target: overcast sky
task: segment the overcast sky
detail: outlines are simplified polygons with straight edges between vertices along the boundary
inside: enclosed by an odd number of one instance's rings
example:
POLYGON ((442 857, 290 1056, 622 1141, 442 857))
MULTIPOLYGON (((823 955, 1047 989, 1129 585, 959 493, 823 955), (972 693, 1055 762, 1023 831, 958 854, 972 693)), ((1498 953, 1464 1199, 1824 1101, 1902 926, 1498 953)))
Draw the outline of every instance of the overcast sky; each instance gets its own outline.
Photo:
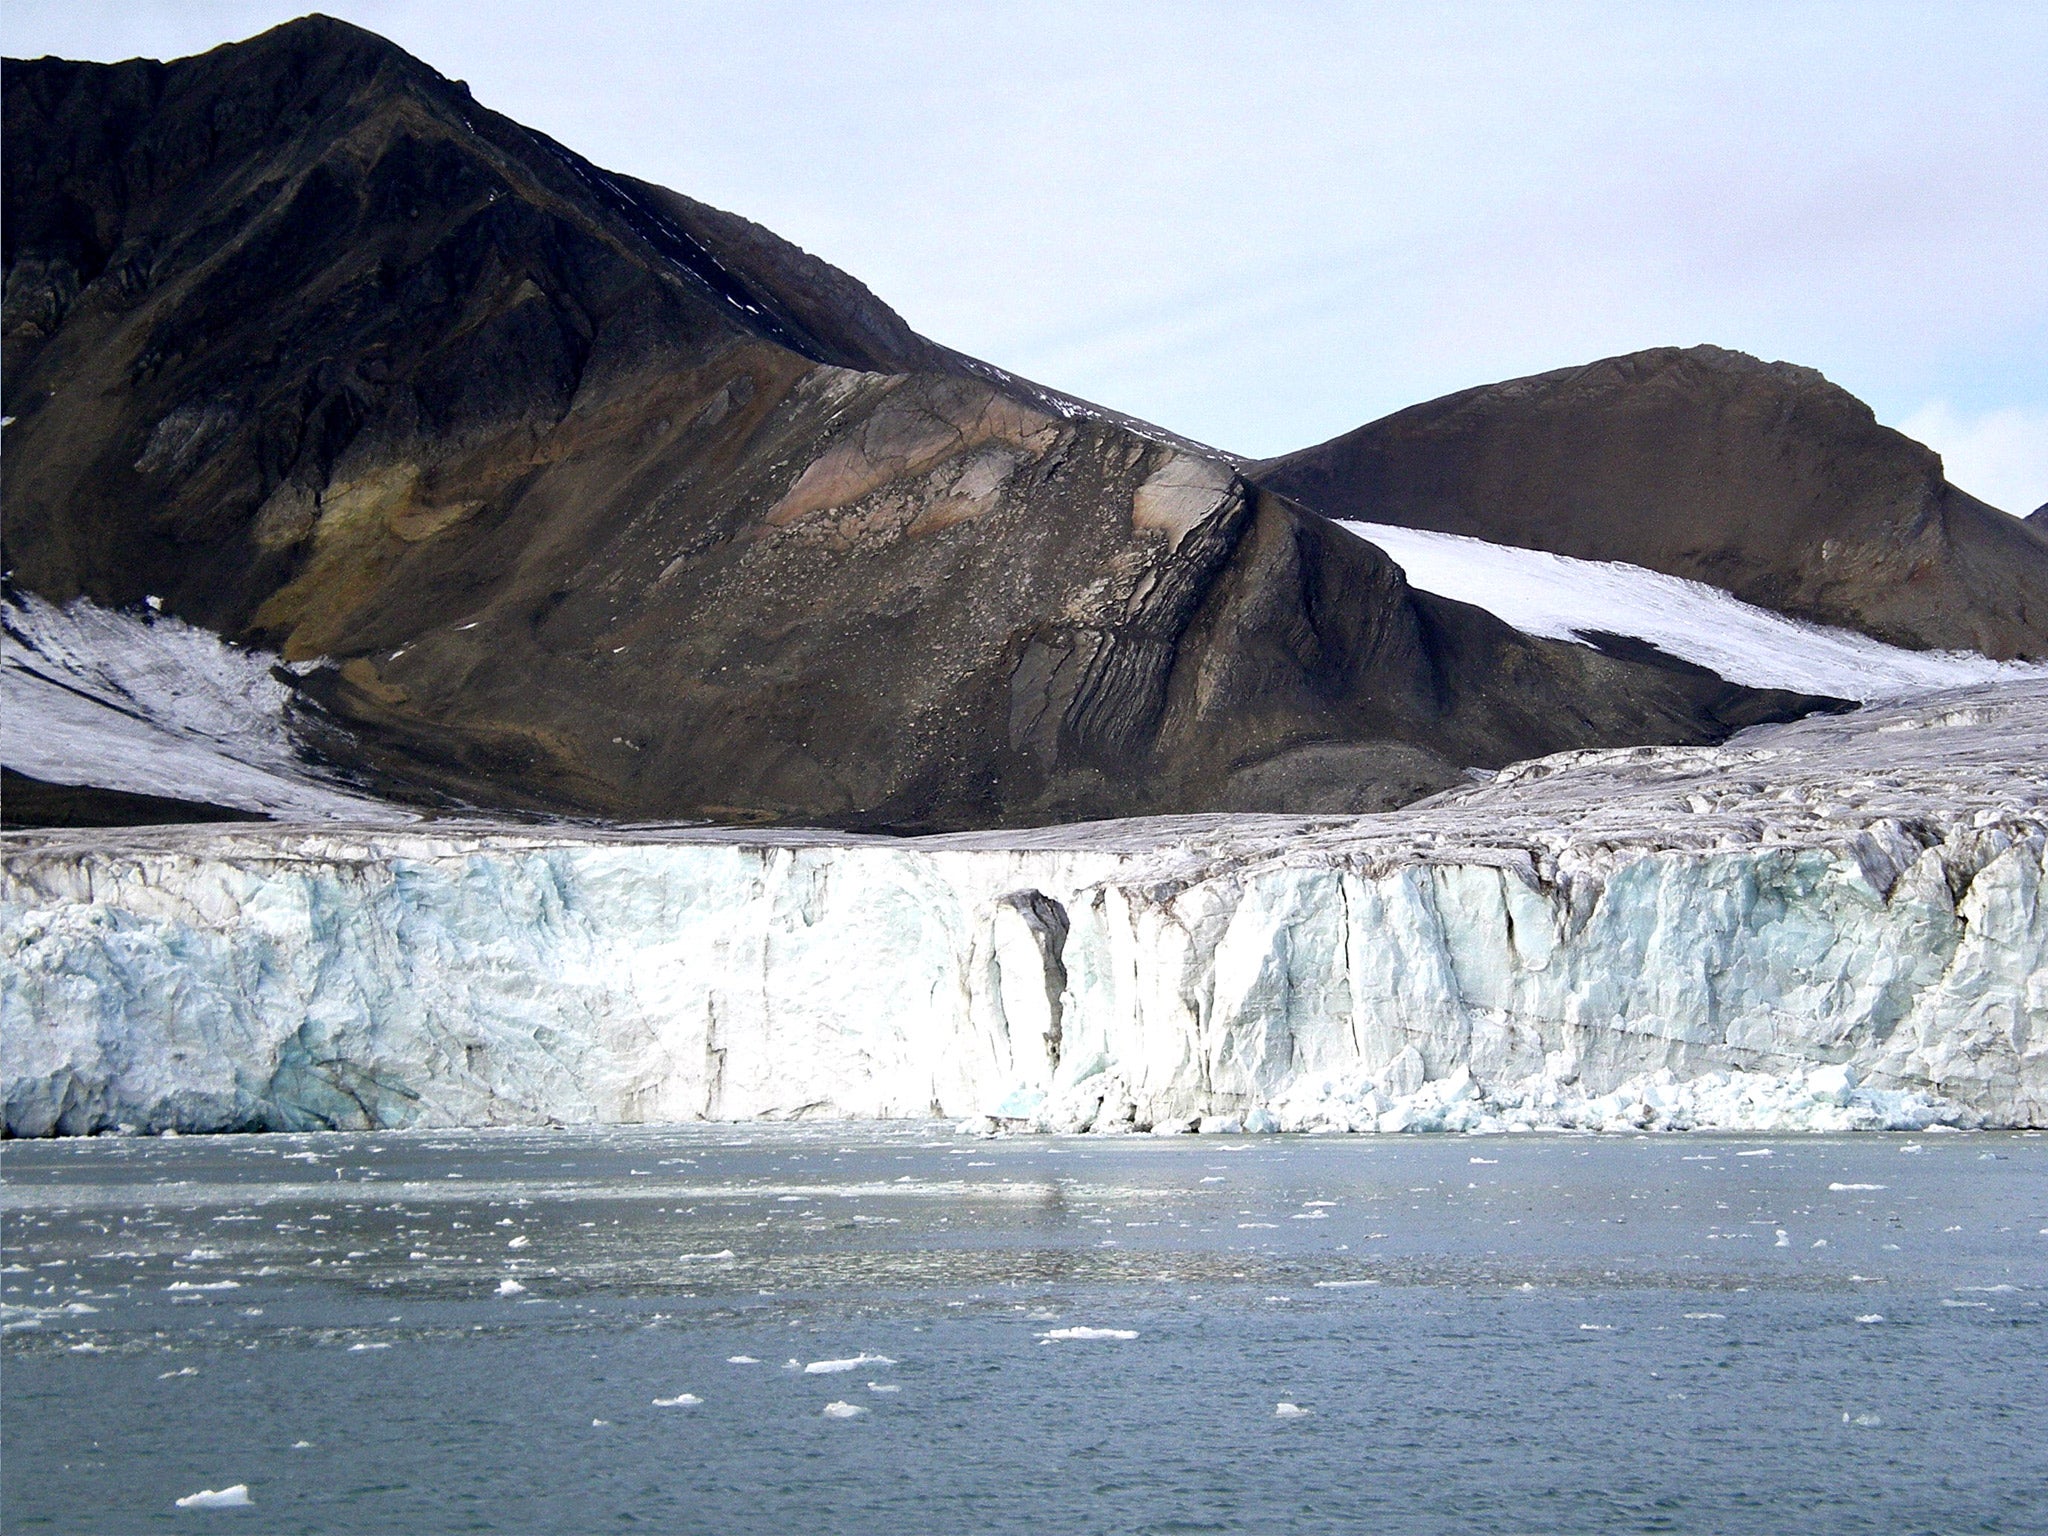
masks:
MULTIPOLYGON (((990 361, 1240 453, 1275 454, 1457 388, 1647 346, 1707 341, 1815 366, 1944 454, 1953 481, 2012 512, 2048 502, 2048 4, 1504 4, 993 4, 655 3, 651 0, 330 0, 324 9, 389 36, 499 109, 599 161, 752 217, 861 278, 922 332, 990 361)), ((262 0, 6 0, 0 38, 10 56, 175 57, 262 30, 304 8, 262 0)))

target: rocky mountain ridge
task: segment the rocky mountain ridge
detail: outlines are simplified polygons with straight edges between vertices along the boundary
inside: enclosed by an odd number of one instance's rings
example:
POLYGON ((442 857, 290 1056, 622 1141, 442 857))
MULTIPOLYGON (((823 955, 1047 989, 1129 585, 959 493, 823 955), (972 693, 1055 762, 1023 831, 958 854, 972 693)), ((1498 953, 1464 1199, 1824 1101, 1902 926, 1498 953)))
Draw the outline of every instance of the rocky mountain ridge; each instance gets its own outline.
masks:
POLYGON ((1818 701, 1731 687, 1698 669, 1524 637, 1484 613, 1412 591, 1392 562, 1197 445, 981 365, 920 338, 856 282, 741 219, 603 170, 474 103, 467 90, 359 29, 315 17, 176 63, 6 65, 7 564, 13 583, 48 600, 161 611, 280 655, 292 668, 306 750, 387 793, 422 801, 624 818, 740 818, 924 829, 1202 807, 1373 809, 1454 783, 1462 770, 1574 745, 1706 740, 1818 701))
POLYGON ((1252 467, 1254 481, 1332 517, 1424 528, 1585 559, 1618 560, 1714 585, 1762 607, 1915 648, 1972 649, 1999 659, 2048 657, 2048 542, 2033 528, 1949 485, 1934 451, 1878 423, 1868 406, 1808 368, 1700 345, 1655 349, 1472 389, 1400 411, 1322 444, 1252 467))

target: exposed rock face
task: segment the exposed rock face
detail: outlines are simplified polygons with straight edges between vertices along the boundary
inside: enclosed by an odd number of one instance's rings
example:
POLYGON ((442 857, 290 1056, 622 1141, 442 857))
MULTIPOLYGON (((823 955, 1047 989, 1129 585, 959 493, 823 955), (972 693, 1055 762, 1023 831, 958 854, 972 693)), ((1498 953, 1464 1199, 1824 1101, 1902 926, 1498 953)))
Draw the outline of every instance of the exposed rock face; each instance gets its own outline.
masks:
POLYGON ((1710 347, 1656 349, 1462 392, 1401 411, 1329 442, 1256 466, 1254 480, 1326 515, 1462 534, 1580 558, 1624 561, 1719 586, 1752 603, 1912 647, 1976 649, 1999 659, 2048 657, 2048 539, 1946 483, 1938 454, 1877 423, 1869 408, 1810 369, 1710 347))
POLYGON ((477 105, 465 90, 365 32, 316 18, 176 64, 8 63, 5 83, 6 561, 16 583, 53 601, 162 609, 296 664, 311 748, 395 793, 623 818, 702 816, 917 830, 1185 808, 1376 809, 1455 782, 1462 769, 1580 745, 1705 741, 1817 701, 1730 688, 1712 675, 1526 638, 1479 611, 1410 592, 1397 566, 1195 445, 1003 374, 921 339, 858 283, 744 220, 600 169, 477 105))
POLYGON ((1724 747, 1569 753, 1395 814, 1353 819, 1209 816, 905 840, 813 833, 254 828, 10 835, 0 870, 0 1080, 9 1132, 586 1122, 752 1117, 987 1115, 1055 1128, 1484 1129, 1526 1124, 1769 1128, 2048 1123, 2048 684, 2030 682, 1750 732, 1724 747))

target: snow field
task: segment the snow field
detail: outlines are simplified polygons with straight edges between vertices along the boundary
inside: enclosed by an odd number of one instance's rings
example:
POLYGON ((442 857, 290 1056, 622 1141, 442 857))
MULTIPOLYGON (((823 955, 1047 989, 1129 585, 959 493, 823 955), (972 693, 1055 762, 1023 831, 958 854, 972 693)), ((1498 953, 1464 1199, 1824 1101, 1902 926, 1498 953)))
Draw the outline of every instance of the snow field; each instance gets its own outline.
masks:
POLYGON ((1669 654, 1709 668, 1734 683, 1868 702, 1978 684, 2048 678, 2048 665, 1993 661, 1974 652, 1919 652, 1892 646, 1859 633, 1800 621, 1745 603, 1719 588, 1623 563, 1581 560, 1462 536, 1367 522, 1340 521, 1339 525, 1388 553, 1418 590, 1478 606, 1528 635, 1585 643, 1594 632, 1616 633, 1650 642, 1669 654))

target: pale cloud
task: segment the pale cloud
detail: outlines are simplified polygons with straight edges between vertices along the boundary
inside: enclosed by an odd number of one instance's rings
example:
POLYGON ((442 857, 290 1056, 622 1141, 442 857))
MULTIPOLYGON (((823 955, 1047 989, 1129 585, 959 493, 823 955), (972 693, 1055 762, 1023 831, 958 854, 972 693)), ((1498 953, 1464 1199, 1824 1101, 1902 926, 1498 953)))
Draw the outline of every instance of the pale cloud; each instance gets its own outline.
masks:
POLYGON ((1941 453, 1948 480, 1977 498, 2022 517, 2048 501, 2048 410, 2001 409, 1974 415, 1960 413, 1943 401, 1933 401, 1899 423, 1899 430, 1941 453))

